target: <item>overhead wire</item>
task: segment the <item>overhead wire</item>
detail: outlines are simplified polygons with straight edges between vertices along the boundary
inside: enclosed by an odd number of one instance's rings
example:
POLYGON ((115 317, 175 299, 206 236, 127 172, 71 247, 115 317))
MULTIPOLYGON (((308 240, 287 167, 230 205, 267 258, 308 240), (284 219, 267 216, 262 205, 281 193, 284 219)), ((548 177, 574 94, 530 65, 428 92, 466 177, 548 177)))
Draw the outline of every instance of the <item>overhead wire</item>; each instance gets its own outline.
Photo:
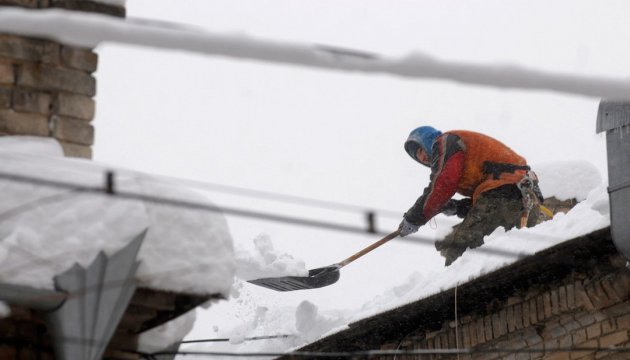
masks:
POLYGON ((214 357, 220 356, 229 357, 281 357, 286 356, 292 358, 296 357, 305 358, 368 358, 402 356, 435 355, 455 355, 459 354, 463 355, 478 354, 536 354, 559 353, 581 353, 606 352, 619 354, 622 353, 630 353, 630 347, 558 347, 556 348, 526 348, 522 349, 502 348, 488 348, 478 349, 474 348, 446 349, 425 349, 403 350, 380 350, 323 352, 311 351, 277 352, 237 352, 215 351, 168 351, 156 352, 147 354, 143 353, 138 353, 146 357, 151 356, 159 359, 160 356, 191 356, 214 357))
MULTIPOLYGON (((159 204, 206 211, 288 224, 358 234, 372 234, 384 236, 389 233, 364 227, 333 222, 283 215, 272 213, 225 206, 220 207, 212 204, 169 198, 162 196, 148 195, 136 192, 126 191, 114 189, 112 184, 108 185, 106 180, 101 186, 86 186, 64 181, 55 180, 39 177, 17 174, 11 174, 4 172, 0 172, 0 179, 21 183, 25 182, 42 186, 59 188, 84 193, 100 194, 106 196, 111 196, 129 200, 135 200, 159 204)), ((489 247, 482 247, 475 250, 480 252, 512 258, 521 258, 527 254, 489 247)), ((433 247, 434 240, 430 238, 415 236, 409 236, 399 239, 433 247)), ((109 175, 105 178, 112 181, 109 175)))
MULTIPOLYGON (((314 198, 276 192, 254 189, 212 182, 189 179, 164 175, 151 174, 150 178, 146 173, 135 170, 128 169, 124 169, 116 172, 126 176, 133 177, 148 183, 171 185, 179 185, 200 190, 245 197, 262 199, 277 202, 324 209, 342 211, 348 212, 375 213, 383 217, 400 219, 402 215, 400 211, 375 207, 358 205, 342 202, 318 199, 314 198)), ((60 162, 54 166, 62 165, 64 168, 77 173, 85 173, 94 174, 94 168, 100 168, 94 165, 78 168, 76 164, 68 165, 60 162)), ((15 153, 11 153, 12 156, 16 156, 29 161, 34 161, 41 160, 36 157, 28 154, 15 153)))

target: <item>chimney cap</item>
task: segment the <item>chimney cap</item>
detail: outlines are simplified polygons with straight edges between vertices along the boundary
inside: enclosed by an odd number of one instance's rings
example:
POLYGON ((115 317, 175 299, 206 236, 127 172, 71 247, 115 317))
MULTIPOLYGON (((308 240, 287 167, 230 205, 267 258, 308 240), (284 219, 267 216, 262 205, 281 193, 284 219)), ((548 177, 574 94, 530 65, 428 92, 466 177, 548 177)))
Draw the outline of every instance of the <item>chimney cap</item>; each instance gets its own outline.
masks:
POLYGON ((596 133, 620 128, 625 126, 630 125, 630 100, 602 100, 599 105, 597 117, 596 133))

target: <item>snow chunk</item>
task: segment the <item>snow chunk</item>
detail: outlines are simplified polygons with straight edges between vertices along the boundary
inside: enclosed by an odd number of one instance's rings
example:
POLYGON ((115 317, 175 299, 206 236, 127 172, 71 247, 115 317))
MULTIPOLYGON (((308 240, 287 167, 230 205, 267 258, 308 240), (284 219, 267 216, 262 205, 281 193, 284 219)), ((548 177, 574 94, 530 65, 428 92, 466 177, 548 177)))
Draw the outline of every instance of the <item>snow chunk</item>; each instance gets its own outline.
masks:
POLYGON ((139 337, 138 350, 146 352, 155 352, 162 351, 169 347, 178 343, 192 330, 196 317, 196 310, 192 310, 184 314, 171 321, 143 333, 139 337))
POLYGON ((64 156, 62 148, 56 139, 46 137, 24 136, 2 136, 0 139, 0 151, 5 151, 15 153, 49 156, 62 157, 64 156))
POLYGON ((11 315, 11 310, 8 304, 4 302, 0 301, 0 319, 8 317, 11 315))
MULTIPOLYGON (((0 191, 5 194, 0 206, 0 281, 42 288, 53 288, 53 277, 66 270, 76 262, 85 267, 91 263, 100 250, 110 255, 123 247, 138 234, 149 228, 138 256, 141 261, 137 276, 140 286, 171 291, 204 294, 229 294, 235 269, 231 237, 224 217, 219 213, 127 199, 101 194, 49 187, 25 182, 21 183, 0 179, 0 191)), ((75 184, 79 186, 102 187, 106 167, 90 161, 20 154, 1 151, 0 172, 75 184)), ((151 177, 125 174, 124 170, 116 170, 116 191, 209 204, 202 196, 189 190, 164 184, 151 177)), ((29 139, 15 147, 46 153, 59 144, 47 142, 33 142, 29 139)))
POLYGON ((255 251, 251 252, 245 249, 237 249, 236 254, 237 271, 236 275, 241 279, 248 280, 266 277, 291 276, 304 276, 308 275, 308 270, 306 270, 304 261, 294 258, 290 255, 283 253, 281 254, 275 251, 271 238, 266 234, 261 234, 253 240, 255 247, 255 251))
POLYGON ((574 161, 552 162, 537 164, 531 167, 539 177, 539 184, 544 197, 549 197, 553 196, 562 201, 574 198, 578 201, 582 201, 587 198, 589 192, 602 183, 602 179, 601 175, 595 166, 587 161, 579 160, 574 161))
POLYGON ((347 319, 319 314, 317 306, 310 302, 305 300, 300 303, 296 309, 295 316, 295 322, 298 333, 298 339, 295 343, 303 342, 304 343, 309 343, 316 340, 332 329, 337 328, 339 325, 344 324, 347 319))

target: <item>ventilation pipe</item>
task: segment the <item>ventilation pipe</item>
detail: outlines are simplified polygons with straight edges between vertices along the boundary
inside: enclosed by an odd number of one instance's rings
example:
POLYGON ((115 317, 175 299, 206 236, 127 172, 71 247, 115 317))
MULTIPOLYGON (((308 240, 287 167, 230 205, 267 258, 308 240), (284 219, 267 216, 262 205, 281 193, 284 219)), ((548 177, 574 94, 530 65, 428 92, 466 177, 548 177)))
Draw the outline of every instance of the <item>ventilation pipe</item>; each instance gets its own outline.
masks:
POLYGON ((612 238, 616 248, 630 261, 630 100, 625 101, 617 100, 602 100, 599 105, 596 133, 606 132, 609 185, 608 189, 610 202, 612 238))

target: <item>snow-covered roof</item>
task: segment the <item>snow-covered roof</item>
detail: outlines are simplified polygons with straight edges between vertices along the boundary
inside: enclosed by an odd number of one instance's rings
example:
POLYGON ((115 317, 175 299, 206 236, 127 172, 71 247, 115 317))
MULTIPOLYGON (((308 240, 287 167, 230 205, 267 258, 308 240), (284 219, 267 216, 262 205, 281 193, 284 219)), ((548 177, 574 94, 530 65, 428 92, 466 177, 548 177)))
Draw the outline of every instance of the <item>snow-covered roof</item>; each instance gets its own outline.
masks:
MULTIPOLYGON (((194 294, 228 294, 232 285, 235 265, 231 236, 224 216, 219 213, 116 197, 103 194, 82 192, 30 183, 21 183, 0 178, 3 200, 0 204, 0 282, 32 286, 38 288, 53 288, 53 276, 66 270, 76 262, 86 267, 102 249, 107 255, 117 251, 144 230, 149 229, 139 252, 140 267, 137 276, 140 287, 194 294)), ((202 196, 190 190, 160 182, 151 176, 134 174, 113 167, 84 160, 63 158, 59 144, 54 139, 30 137, 0 137, 0 172, 4 174, 19 175, 75 184, 79 186, 103 186, 103 177, 106 170, 114 170, 118 175, 116 185, 118 189, 143 195, 209 204, 202 196)))
MULTIPOLYGON (((580 202, 566 214, 558 213, 553 218, 532 228, 506 230, 500 227, 484 238, 485 244, 478 248, 467 251, 449 267, 439 267, 427 272, 415 272, 400 280, 398 285, 387 290, 354 309, 338 309, 334 311, 323 311, 307 299, 294 308, 265 309, 261 316, 258 312, 252 316, 265 319, 267 328, 272 328, 281 333, 291 333, 297 336, 287 339, 278 339, 265 343, 246 342, 248 351, 284 351, 297 348, 321 339, 346 331, 353 324, 372 319, 410 305, 434 298, 446 290, 475 281, 481 281, 495 272, 504 272, 523 261, 530 261, 534 255, 555 247, 561 247, 572 240, 608 227, 610 223, 608 195, 600 173, 591 163, 579 160, 531 164, 532 168, 538 175, 542 192, 546 198, 553 197, 562 200, 575 198, 580 202), (508 252, 515 256, 505 256, 508 252), (499 250, 494 252, 487 249, 499 250)), ((231 332, 235 343, 240 344, 239 340, 256 334, 258 320, 236 326, 231 332)), ((213 344, 188 345, 186 349, 221 351, 235 350, 228 344, 213 344)), ((450 231, 450 227, 441 227, 437 232, 439 237, 450 231)), ((300 268, 294 265, 292 269, 300 268)))

